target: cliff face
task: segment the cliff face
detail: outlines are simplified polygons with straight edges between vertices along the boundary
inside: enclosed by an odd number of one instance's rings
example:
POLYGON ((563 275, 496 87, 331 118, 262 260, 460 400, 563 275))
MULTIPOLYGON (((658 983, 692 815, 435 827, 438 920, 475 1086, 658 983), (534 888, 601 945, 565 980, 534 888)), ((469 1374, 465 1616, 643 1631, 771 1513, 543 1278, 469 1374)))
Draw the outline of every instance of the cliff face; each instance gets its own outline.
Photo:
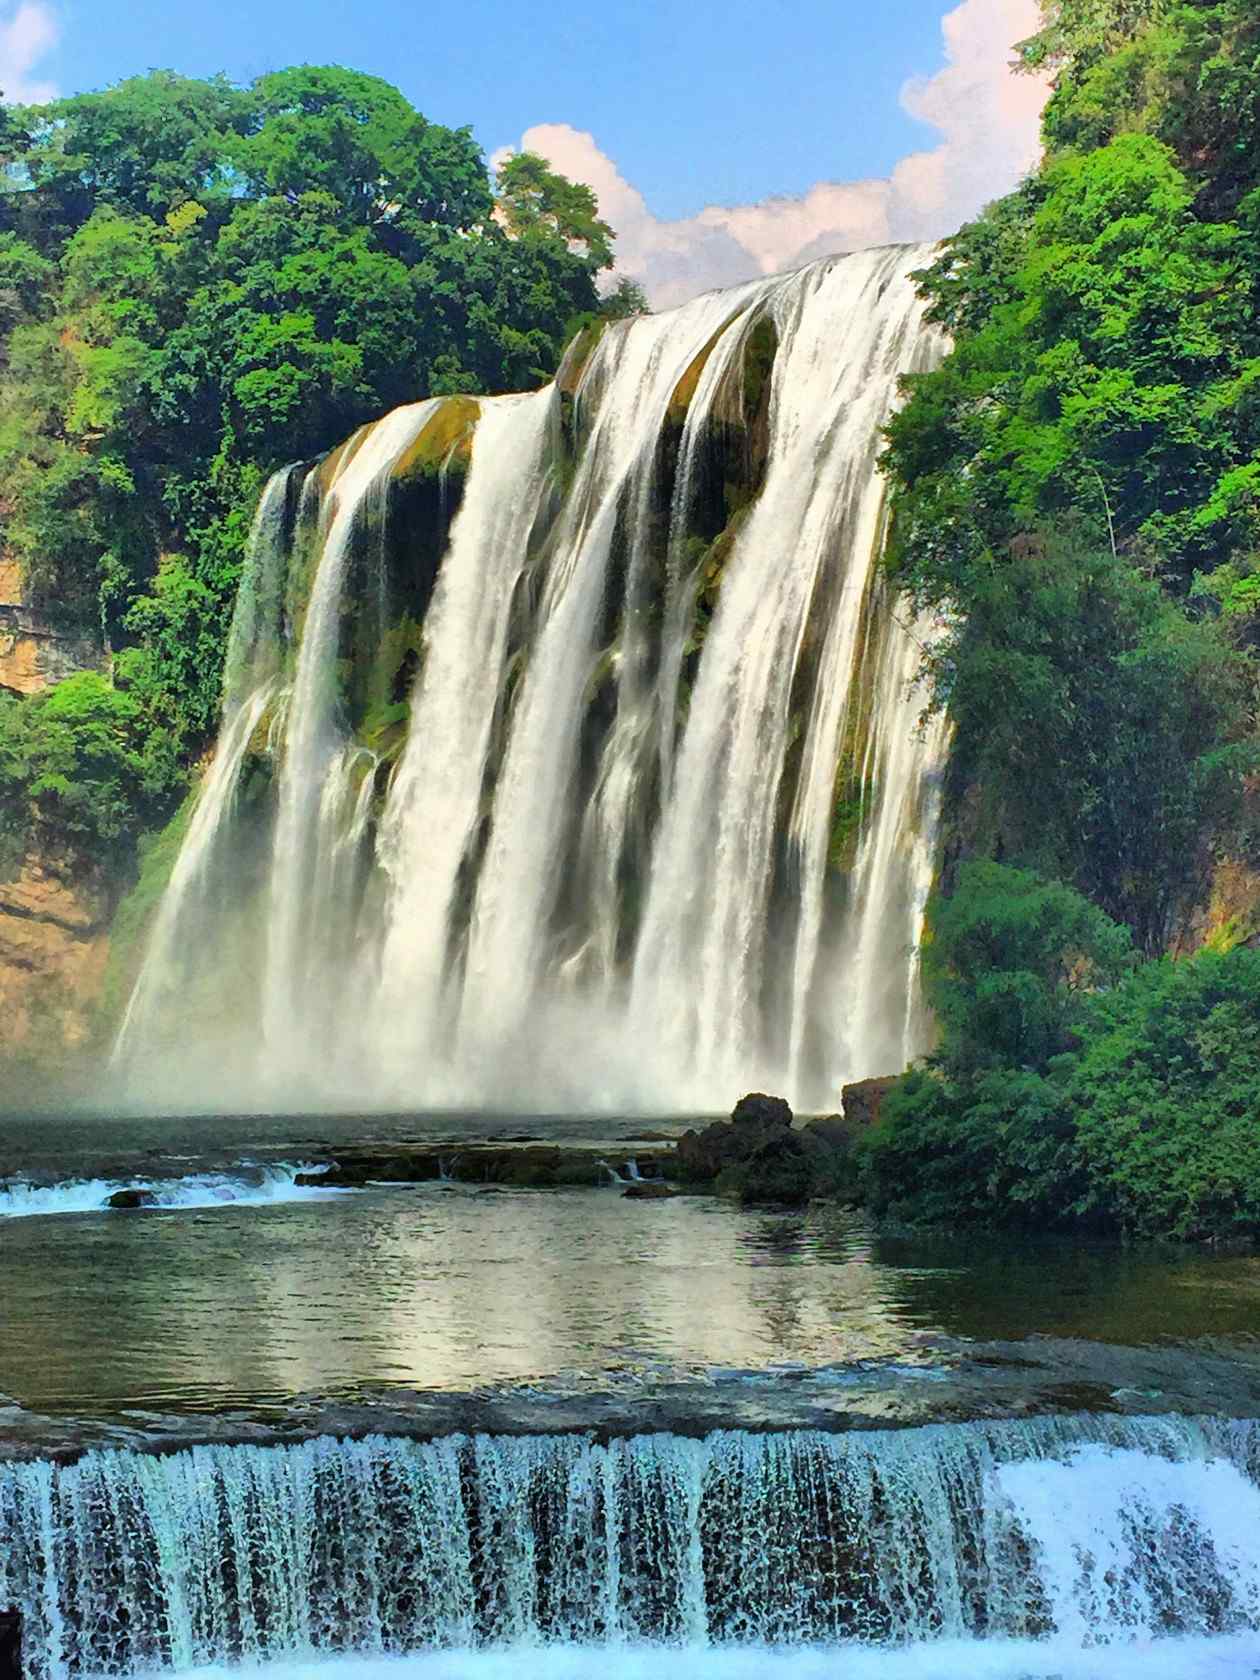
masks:
POLYGON ((65 875, 47 861, 28 855, 14 879, 0 883, 0 1106, 37 1101, 43 1093, 32 1088, 31 1067, 56 1079, 91 1038, 95 1006, 100 994, 109 949, 108 928, 111 904, 102 884, 65 875))
POLYGON ((18 563, 10 558, 0 557, 0 687, 19 694, 32 695, 79 671, 99 668, 103 660, 100 644, 32 609, 24 599, 18 563))

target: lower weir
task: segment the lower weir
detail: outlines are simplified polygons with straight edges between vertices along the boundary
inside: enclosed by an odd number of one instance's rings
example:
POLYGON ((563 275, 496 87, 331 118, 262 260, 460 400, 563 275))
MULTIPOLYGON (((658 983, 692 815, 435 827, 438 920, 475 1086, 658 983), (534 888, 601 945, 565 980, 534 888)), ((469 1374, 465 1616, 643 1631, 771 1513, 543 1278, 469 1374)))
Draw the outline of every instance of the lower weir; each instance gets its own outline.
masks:
POLYGON ((849 1434, 717 1432, 701 1440, 649 1434, 599 1445, 579 1436, 319 1439, 288 1447, 200 1447, 163 1456, 97 1451, 65 1466, 39 1461, 0 1465, 0 1603, 20 1607, 27 1630, 27 1672, 35 1680, 360 1655, 659 1644, 716 1650, 829 1643, 879 1648, 928 1642, 1068 1639, 1075 1646, 1126 1645, 1178 1636, 1236 1636, 1260 1630, 1260 1425, 1209 1419, 1128 1419, 1078 1416, 849 1434))

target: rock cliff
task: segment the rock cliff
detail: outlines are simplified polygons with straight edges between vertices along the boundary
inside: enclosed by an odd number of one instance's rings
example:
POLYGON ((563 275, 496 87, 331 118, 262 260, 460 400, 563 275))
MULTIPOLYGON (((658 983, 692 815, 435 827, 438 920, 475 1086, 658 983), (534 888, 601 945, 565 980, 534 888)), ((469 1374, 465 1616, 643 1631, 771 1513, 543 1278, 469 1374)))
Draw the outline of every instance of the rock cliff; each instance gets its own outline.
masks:
POLYGON ((47 860, 28 855, 13 878, 0 883, 0 1107, 38 1102, 43 1093, 32 1088, 33 1069, 39 1067, 41 1083, 66 1076, 77 1052, 89 1043, 108 956, 109 897, 101 883, 72 876, 47 860))
POLYGON ((78 671, 99 668, 104 657, 99 643, 82 633, 81 629, 58 624, 52 618, 33 609, 24 598, 18 565, 12 558, 0 557, 0 687, 24 695, 34 694, 78 671))

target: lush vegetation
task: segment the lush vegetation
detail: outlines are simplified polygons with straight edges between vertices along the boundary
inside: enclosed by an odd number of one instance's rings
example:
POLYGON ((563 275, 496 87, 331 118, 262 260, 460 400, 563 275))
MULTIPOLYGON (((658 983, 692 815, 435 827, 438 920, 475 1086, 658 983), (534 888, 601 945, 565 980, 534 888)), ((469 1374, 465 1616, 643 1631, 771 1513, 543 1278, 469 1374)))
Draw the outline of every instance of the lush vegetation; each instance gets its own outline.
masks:
MULTIPOLYGON (((262 479, 276 465, 322 452, 366 419, 421 395, 528 387, 552 373, 575 325, 602 307, 594 278, 612 262, 611 236, 589 188, 566 181, 529 153, 509 158, 493 183, 471 133, 430 123, 386 82, 339 68, 303 67, 266 75, 247 88, 160 72, 34 109, 6 108, 0 118, 0 473, 4 547, 20 561, 27 594, 65 624, 79 622, 113 652, 112 681, 80 676, 38 700, 0 705, 0 758, 7 854, 31 839, 130 867, 136 835, 174 807, 214 726, 227 624, 249 521, 262 479)), ((614 313, 643 307, 636 289, 623 285, 606 306, 614 313)))
POLYGON ((1260 899, 1256 707, 1260 612, 1260 16, 1251 0, 1054 0, 1023 58, 1057 73, 1044 124, 1046 159, 1033 177, 954 238, 922 280, 932 315, 954 342, 940 371, 913 379, 885 457, 895 485, 892 573, 941 627, 928 656, 931 705, 948 708, 954 725, 945 864, 923 966, 942 1031, 937 1056, 893 1090, 865 1161, 874 1204, 917 1219, 1027 1220, 1193 1237, 1260 1232, 1260 954, 1236 947, 1256 928, 1255 914, 1211 924, 1213 884, 1229 869, 1260 899), (1164 953, 1206 943, 1209 948, 1177 961, 1164 953))
POLYGON ((954 894, 935 903, 925 958, 926 976, 941 1026, 941 1044, 931 1064, 904 1077, 885 1098, 879 1124, 863 1146, 862 1173, 867 1198, 879 1213, 935 1223, 1021 1223, 1053 1228, 1074 1226, 1185 1239, 1254 1236, 1260 1225, 1260 953, 1243 947, 1141 962, 1126 930, 1071 888, 1001 864, 973 862, 961 866, 954 894))

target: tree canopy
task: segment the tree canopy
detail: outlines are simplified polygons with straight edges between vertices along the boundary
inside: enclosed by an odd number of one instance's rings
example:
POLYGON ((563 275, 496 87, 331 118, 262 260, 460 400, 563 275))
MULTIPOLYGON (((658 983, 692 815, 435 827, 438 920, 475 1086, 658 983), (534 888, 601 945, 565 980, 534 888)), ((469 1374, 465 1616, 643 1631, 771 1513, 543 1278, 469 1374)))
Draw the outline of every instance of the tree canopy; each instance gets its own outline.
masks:
POLYGON ((910 379, 884 455, 894 491, 889 570, 936 626, 925 660, 929 705, 947 709, 953 725, 942 874, 931 909, 922 972, 942 1032, 936 1055, 895 1087, 864 1157, 871 1205, 926 1220, 1078 1224, 1190 1239, 1260 1233, 1255 1022, 1259 1017, 1260 849, 1256 658, 1260 652, 1260 14, 1251 0, 1046 0, 1043 28, 1019 49, 1027 67, 1053 71, 1042 165, 1016 190, 958 233, 919 282, 952 346, 938 369, 910 379), (1215 905, 1215 882, 1226 877, 1252 886, 1228 915, 1215 905))
MULTIPOLYGON (((431 123, 385 80, 337 67, 301 66, 262 76, 248 88, 161 71, 35 108, 9 107, 0 141, 0 461, 4 545, 20 561, 29 597, 103 635, 116 654, 115 679, 156 730, 170 737, 176 776, 213 730, 226 630, 252 504, 265 475, 283 462, 318 455, 370 418, 421 395, 527 388, 550 376, 575 325, 601 308, 595 277, 612 263, 612 235, 589 188, 567 181, 530 153, 510 157, 494 181, 469 130, 431 123)), ((609 307, 635 307, 622 288, 609 307)))

